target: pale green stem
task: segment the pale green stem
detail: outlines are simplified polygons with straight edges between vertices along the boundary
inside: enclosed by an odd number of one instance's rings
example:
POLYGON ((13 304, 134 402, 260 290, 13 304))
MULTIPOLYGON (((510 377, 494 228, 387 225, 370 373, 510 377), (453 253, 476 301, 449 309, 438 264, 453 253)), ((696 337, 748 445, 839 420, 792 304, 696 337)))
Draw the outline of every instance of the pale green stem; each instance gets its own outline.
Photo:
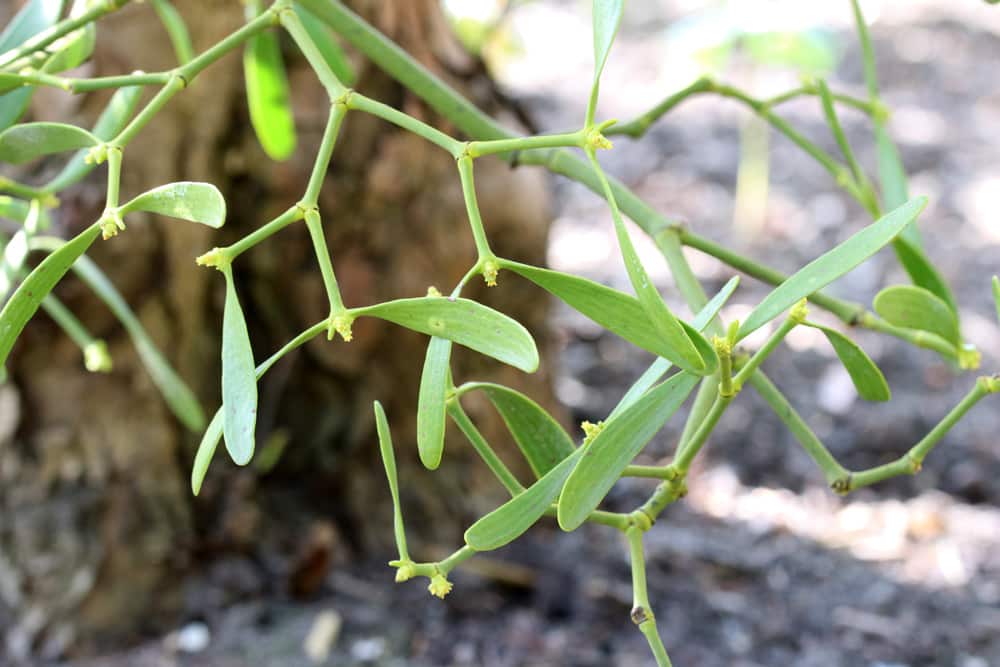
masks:
POLYGON ((448 414, 460 429, 487 466, 509 493, 512 497, 526 490, 524 488, 509 469, 498 456, 469 418, 462 407, 457 397, 449 399, 446 406, 448 414))
POLYGON ((657 629, 655 618, 649 601, 645 570, 645 562, 643 544, 643 530, 637 526, 632 526, 625 531, 629 546, 632 575, 633 593, 633 608, 631 612, 631 619, 638 627, 647 640, 656 660, 658 667, 671 667, 671 663, 667 653, 657 629))
POLYGON ((302 219, 305 213, 302 208, 296 205, 288 209, 276 218, 229 246, 219 250, 230 262, 238 256, 292 223, 302 219))

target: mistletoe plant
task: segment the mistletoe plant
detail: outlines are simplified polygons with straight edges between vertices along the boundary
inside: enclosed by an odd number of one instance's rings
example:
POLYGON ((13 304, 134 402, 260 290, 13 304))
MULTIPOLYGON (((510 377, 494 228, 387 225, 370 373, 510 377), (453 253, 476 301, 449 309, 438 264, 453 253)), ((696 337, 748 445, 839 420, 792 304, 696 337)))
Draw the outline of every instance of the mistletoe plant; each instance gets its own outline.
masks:
MULTIPOLYGON (((253 457, 258 379, 286 354, 323 333, 350 341, 353 321, 361 317, 381 318, 430 337, 416 406, 419 459, 432 470, 441 464, 447 419, 453 420, 512 498, 470 526, 463 545, 441 562, 416 562, 407 549, 391 435, 380 404, 374 406, 379 441, 394 508, 397 582, 426 576, 431 593, 442 598, 450 592, 449 572, 477 553, 505 546, 547 515, 569 532, 591 522, 623 533, 631 556, 634 596, 632 619, 648 641, 658 665, 670 665, 647 593, 642 539, 668 505, 684 495, 688 470, 726 410, 747 384, 760 394, 814 459, 831 488, 841 495, 893 476, 915 473, 947 431, 986 395, 1000 391, 1000 375, 978 377, 965 397, 919 442, 893 462, 857 472, 842 467, 760 367, 795 327, 813 327, 824 334, 865 400, 888 401, 891 393, 882 372, 844 332, 810 321, 807 301, 839 318, 845 326, 867 328, 938 353, 961 372, 977 368, 981 355, 962 338, 955 298, 923 247, 916 221, 927 199, 908 197, 906 174, 886 128, 888 113, 880 98, 871 43, 857 0, 851 2, 862 47, 867 98, 833 92, 823 80, 811 80, 775 98, 762 99, 710 77, 700 78, 628 123, 596 119, 600 79, 622 16, 624 0, 593 0, 594 75, 581 129, 568 133, 518 137, 487 116, 336 0, 278 0, 266 8, 248 1, 245 25, 198 55, 194 53, 184 22, 167 0, 152 0, 179 59, 171 71, 85 78, 63 76, 91 56, 98 19, 128 4, 128 0, 76 0, 67 10, 64 0, 30 0, 0 36, 0 161, 19 164, 52 154, 72 154, 57 177, 38 186, 1 179, 0 215, 20 224, 5 242, 0 283, 5 294, 19 281, 0 314, 0 363, 5 362, 22 329, 42 307, 82 349, 87 369, 104 372, 111 366, 107 350, 50 291, 72 269, 121 320, 167 404, 188 428, 205 431, 192 471, 192 490, 197 494, 221 439, 233 461, 243 466, 253 457), (86 252, 99 236, 109 241, 138 213, 152 213, 218 227, 225 221, 225 202, 216 187, 205 183, 170 183, 123 200, 118 184, 130 143, 171 99, 226 53, 242 48, 251 118, 264 150, 275 159, 287 158, 297 143, 278 38, 284 30, 303 54, 330 97, 329 115, 306 190, 283 213, 229 246, 214 248, 196 260, 219 271, 225 284, 222 345, 222 406, 208 424, 195 397, 157 351, 129 307, 86 252), (598 155, 616 134, 637 138, 675 106, 696 95, 714 95, 738 101, 814 158, 874 221, 790 276, 727 249, 659 213, 602 170, 598 155), (478 258, 446 298, 432 287, 425 295, 348 308, 341 298, 317 201, 344 119, 349 113, 371 114, 414 133, 454 157, 478 258), (471 381, 454 384, 449 357, 456 342, 530 374, 540 363, 532 335, 512 318, 460 295, 468 280, 479 274, 492 287, 504 270, 519 274, 608 330, 658 357, 602 423, 586 424, 579 444, 531 398, 501 385, 471 381), (532 266, 494 254, 479 210, 474 179, 476 159, 491 154, 517 165, 538 165, 585 185, 606 199, 634 296, 570 274, 532 266), (300 220, 309 231, 329 302, 329 315, 256 364, 231 268, 244 252, 300 220), (459 139, 350 88, 355 77, 337 39, 345 40, 462 131, 459 139), (723 323, 717 314, 739 285, 736 276, 709 300, 682 253, 683 245, 703 252, 745 274, 775 287, 742 322, 723 323), (68 242, 45 234, 58 194, 103 163, 108 171, 104 214, 68 242), (17 122, 40 85, 80 94, 109 88, 118 89, 91 130, 59 123, 17 122), (913 284, 887 287, 874 297, 872 309, 829 295, 824 288, 891 244, 913 284), (498 410, 535 477, 526 485, 513 474, 464 412, 461 398, 481 391, 498 410), (629 216, 660 248, 682 296, 696 314, 689 322, 672 312, 650 279, 632 243, 624 218, 629 216), (806 96, 816 97, 841 155, 830 155, 776 112, 783 102, 806 96), (867 176, 842 129, 838 111, 845 106, 868 114, 878 151, 878 178, 867 176), (693 405, 669 465, 634 465, 635 458, 693 392, 693 405), (614 484, 625 475, 659 480, 647 501, 629 513, 598 509, 614 484), (748 335, 777 320, 776 329, 752 355, 739 345, 748 335), (46 255, 29 273, 27 257, 34 250, 46 255), (141 92, 158 89, 140 109, 141 92)), ((1000 316, 1000 280, 991 284, 1000 316)))

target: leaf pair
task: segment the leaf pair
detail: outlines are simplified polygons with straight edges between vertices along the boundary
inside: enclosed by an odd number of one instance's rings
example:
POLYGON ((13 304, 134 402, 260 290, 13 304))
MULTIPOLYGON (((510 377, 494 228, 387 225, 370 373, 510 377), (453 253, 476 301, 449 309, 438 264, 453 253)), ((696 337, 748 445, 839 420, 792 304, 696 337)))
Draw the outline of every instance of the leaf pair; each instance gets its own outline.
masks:
MULTIPOLYGON (((263 149, 270 158, 277 161, 287 160, 295 150, 297 140, 289 86, 278 35, 272 32, 262 32, 250 38, 245 46, 243 61, 248 105, 252 126, 263 149)), ((310 38, 327 64, 339 79, 349 85, 355 80, 354 73, 343 51, 333 37, 327 26, 307 10, 296 4, 294 10, 310 38)))
MULTIPOLYGON (((448 384, 448 362, 452 341, 525 371, 534 373, 539 363, 538 352, 533 339, 524 327, 509 317, 476 302, 461 298, 424 297, 390 301, 349 311, 352 317, 376 317, 432 337, 422 383, 418 422, 419 445, 422 462, 433 469, 440 461, 444 441, 445 395, 448 384)), ((222 271, 226 276, 227 292, 223 330, 223 405, 226 416, 223 423, 227 449, 236 464, 245 465, 253 455, 255 417, 257 405, 256 380, 248 332, 229 268, 222 271)))
POLYGON ((737 339, 742 339, 782 313, 800 300, 806 298, 856 267, 892 241, 900 232, 918 216, 927 203, 926 197, 917 197, 907 202, 852 236, 844 242, 808 264, 783 282, 760 302, 742 323, 737 333, 737 339))
MULTIPOLYGON (((653 354, 673 360, 678 356, 673 347, 668 346, 652 325, 646 311, 637 299, 627 294, 581 277, 501 259, 501 267, 517 273, 544 289, 606 329, 653 354)), ((704 340, 695 328, 681 320, 677 320, 689 340, 704 340)), ((706 341, 703 346, 710 349, 706 341)))
POLYGON ((443 451, 446 420, 446 394, 451 384, 449 363, 453 341, 528 372, 535 372, 539 362, 537 348, 529 333, 518 323, 505 315, 469 300, 435 296, 422 298, 396 300, 353 311, 360 315, 375 316, 431 336, 422 373, 417 412, 417 443, 421 461, 429 470, 439 467, 443 451))
POLYGON ((526 531, 544 514, 558 497, 558 521, 563 530, 572 530, 579 526, 600 503, 628 465, 680 406, 698 382, 698 377, 688 373, 679 373, 645 394, 619 416, 608 421, 592 441, 570 453, 530 487, 476 522, 465 534, 466 544, 478 551, 492 550, 508 544, 526 531))

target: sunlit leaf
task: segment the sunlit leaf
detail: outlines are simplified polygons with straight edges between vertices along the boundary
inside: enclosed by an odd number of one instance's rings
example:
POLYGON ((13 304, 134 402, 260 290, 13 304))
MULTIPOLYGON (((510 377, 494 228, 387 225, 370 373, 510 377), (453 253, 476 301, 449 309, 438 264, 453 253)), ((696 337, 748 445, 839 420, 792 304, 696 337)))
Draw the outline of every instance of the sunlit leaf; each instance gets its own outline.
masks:
POLYGON ((250 461, 254 448, 258 396, 253 355, 245 318, 238 299, 230 266, 222 269, 226 282, 226 292, 222 336, 222 371, 223 429, 226 447, 235 463, 242 466, 250 461))
POLYGON ((0 133, 0 162, 20 164, 45 155, 91 147, 99 144, 100 140, 89 132, 75 126, 59 123, 38 122, 22 124, 12 127, 0 133))
POLYGON ((245 48, 243 61, 247 96, 252 126, 265 153, 273 160, 284 161, 293 154, 296 144, 296 134, 287 78, 277 35, 272 32, 262 32, 250 38, 245 48))
POLYGON ((575 451, 528 488, 474 523, 466 532, 464 538, 467 544, 477 551, 487 551, 499 548, 509 543, 521 535, 542 517, 559 494, 567 478, 576 466, 584 451, 582 448, 575 451))
POLYGON ((431 336, 423 368, 418 398, 417 415, 417 440, 419 457, 424 466, 432 470, 439 466, 444 446, 446 419, 446 394, 448 385, 452 340, 431 336))
POLYGON ((778 316, 801 299, 809 296, 850 271, 893 240, 905 226, 915 219, 927 204, 927 197, 917 197, 904 204, 855 234, 839 245, 805 266, 778 286, 755 308, 741 325, 738 332, 738 338, 743 338, 778 316))
POLYGON ((572 439, 552 416, 530 398, 508 387, 491 383, 469 383, 462 386, 463 392, 478 390, 483 391, 500 414, 537 478, 541 478, 560 462, 575 451, 572 439))
POLYGON ((226 205, 223 196, 215 186, 207 183, 191 182, 178 182, 164 185, 150 190, 136 197, 121 207, 120 212, 123 216, 136 211, 142 211, 197 222, 215 228, 222 227, 226 216, 226 205))
POLYGON ((625 469, 678 409, 699 381, 698 376, 682 371, 645 393, 630 407, 615 418, 605 423, 601 431, 584 447, 585 453, 565 483, 559 500, 558 521, 562 530, 571 531, 580 526, 605 497, 625 469))
POLYGON ((418 298, 401 299, 352 310, 351 315, 377 317, 424 334, 445 338, 527 372, 537 371, 539 361, 538 352, 533 339, 523 326, 506 315, 468 299, 434 296, 418 298))
POLYGON ((5 363, 15 341, 28 321, 37 310, 43 298, 49 293, 77 259, 87 250, 100 233, 100 225, 95 223, 46 257, 28 276, 20 285, 0 312, 0 366, 5 363))
POLYGON ((822 331, 834 349, 838 357, 850 376, 859 395, 866 400, 883 402, 890 400, 891 396, 890 390, 882 372, 860 346, 838 331, 824 326, 808 323, 811 326, 822 331))
POLYGON ((948 304, 929 291, 920 287, 907 285, 888 287, 877 294, 873 303, 875 311, 884 319, 895 326, 926 331, 933 333, 957 346, 962 342, 957 319, 948 304))

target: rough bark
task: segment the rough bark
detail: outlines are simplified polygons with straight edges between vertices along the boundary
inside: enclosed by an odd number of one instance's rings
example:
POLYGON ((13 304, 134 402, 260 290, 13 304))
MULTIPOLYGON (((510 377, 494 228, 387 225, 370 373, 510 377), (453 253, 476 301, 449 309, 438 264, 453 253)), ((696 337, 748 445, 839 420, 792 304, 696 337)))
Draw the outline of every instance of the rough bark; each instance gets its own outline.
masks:
MULTIPOLYGON (((108 376, 84 372, 77 349, 41 314, 29 325, 8 364, 12 379, 0 389, 0 625, 10 659, 40 653, 53 657, 130 636, 168 621, 182 605, 179 577, 197 567, 202 556, 229 550, 256 551, 266 541, 290 559, 318 543, 334 552, 389 550, 391 532, 385 485, 374 444, 371 400, 382 400, 393 422, 407 507, 426 545, 455 546, 469 514, 500 498, 458 434, 450 433, 444 466, 434 475, 419 473, 413 443, 415 403, 426 338, 370 319, 356 322, 354 343, 315 341, 275 368, 262 382, 258 447, 288 445, 274 470, 235 469, 220 450, 200 498, 190 498, 187 474, 199 434, 185 433, 165 407, 118 324, 72 277, 58 287, 59 296, 110 346, 116 367, 108 376)), ((126 152, 123 194, 179 179, 210 181, 224 190, 231 211, 224 232, 162 219, 136 225, 92 252, 210 412, 219 402, 219 333, 223 292, 219 274, 194 265, 194 256, 242 236, 297 200, 303 190, 329 105, 308 67, 288 49, 300 148, 287 164, 269 163, 257 145, 246 117, 239 54, 232 54, 208 70, 149 126, 126 152)), ((335 266, 348 306, 424 294, 430 284, 449 290, 475 258, 453 159, 441 151, 374 118, 353 114, 346 121, 320 201, 335 266)), ((258 359, 327 313, 325 296, 305 228, 295 225, 241 258, 234 268, 258 359)), ((435 0, 401 3, 356 1, 357 9, 426 64, 498 115, 506 112, 482 67, 456 46, 435 0)), ((477 161, 477 185, 489 235, 498 254, 543 263, 549 202, 540 175, 477 161)), ((505 274, 496 290, 475 283, 469 294, 517 318, 533 331, 543 349, 543 369, 532 378, 461 351, 456 355, 455 380, 486 379, 512 384, 550 404, 544 323, 547 300, 520 280, 505 274)), ((97 73, 164 70, 172 65, 169 45, 149 6, 135 5, 101 23, 97 73)), ((239 25, 243 11, 230 0, 185 0, 176 4, 189 21, 196 47, 204 48, 239 25)), ((55 217, 58 233, 72 234, 100 214, 103 176, 97 174, 65 196, 55 217)), ((361 91, 453 132, 416 99, 375 69, 358 60, 361 91)), ((36 99, 34 115, 86 122, 101 105, 46 92, 36 99)), ((498 421, 482 403, 469 402, 470 412, 503 451, 511 451, 498 421)))

